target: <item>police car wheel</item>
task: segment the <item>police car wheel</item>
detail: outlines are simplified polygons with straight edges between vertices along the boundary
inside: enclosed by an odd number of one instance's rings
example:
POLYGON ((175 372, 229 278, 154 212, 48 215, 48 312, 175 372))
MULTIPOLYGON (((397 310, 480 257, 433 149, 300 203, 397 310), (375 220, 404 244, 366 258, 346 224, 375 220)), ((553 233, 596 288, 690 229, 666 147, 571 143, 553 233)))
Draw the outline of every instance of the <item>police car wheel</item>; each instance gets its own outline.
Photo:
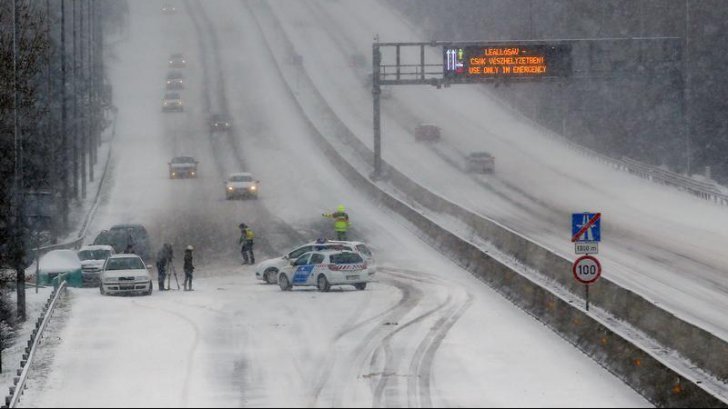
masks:
POLYGON ((367 287, 367 283, 357 283, 353 286, 358 290, 362 291, 366 289, 367 287))
POLYGON ((317 286, 319 291, 324 292, 328 292, 330 289, 330 284, 327 279, 325 275, 322 274, 318 276, 317 282, 317 286))
POLYGON ((282 291, 290 291, 292 286, 291 285, 286 275, 285 274, 281 274, 278 280, 279 286, 282 291))

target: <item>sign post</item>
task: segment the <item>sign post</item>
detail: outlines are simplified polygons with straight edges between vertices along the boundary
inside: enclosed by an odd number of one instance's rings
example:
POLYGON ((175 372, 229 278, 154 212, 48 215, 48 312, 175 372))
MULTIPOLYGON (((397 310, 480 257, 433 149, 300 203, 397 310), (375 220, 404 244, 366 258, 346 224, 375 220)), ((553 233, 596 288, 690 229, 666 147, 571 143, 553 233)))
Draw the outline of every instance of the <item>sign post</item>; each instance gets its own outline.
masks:
POLYGON ((590 255, 586 255, 577 259, 572 266, 572 271, 576 280, 585 285, 586 297, 586 310, 589 311, 589 286, 594 283, 600 278, 602 270, 601 264, 596 257, 590 255))

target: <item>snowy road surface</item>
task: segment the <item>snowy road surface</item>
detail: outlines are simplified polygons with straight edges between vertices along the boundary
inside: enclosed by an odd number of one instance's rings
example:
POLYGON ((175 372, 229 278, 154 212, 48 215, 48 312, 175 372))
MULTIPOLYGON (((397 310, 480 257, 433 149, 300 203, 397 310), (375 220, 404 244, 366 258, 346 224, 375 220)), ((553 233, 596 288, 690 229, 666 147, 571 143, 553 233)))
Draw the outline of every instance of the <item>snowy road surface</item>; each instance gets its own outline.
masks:
MULTIPOLYGON (((728 323, 723 312, 728 311, 728 259, 724 256, 728 241, 728 208, 634 177, 577 153, 547 136, 549 132, 533 125, 480 86, 456 85, 442 90, 427 86, 392 87, 393 98, 382 101, 383 158, 412 179, 444 197, 478 213, 493 219, 567 258, 573 258, 573 244, 569 241, 571 212, 597 211, 603 214, 600 258, 603 262, 604 276, 652 301, 684 319, 728 340, 728 323), (496 170, 493 176, 468 175, 462 171, 463 166, 445 160, 443 153, 452 150, 467 153, 474 151, 490 151, 496 158, 496 170), (435 145, 414 143, 413 128, 421 122, 436 124, 442 128, 442 142, 435 145)), ((371 89, 363 86, 371 63, 353 69, 350 62, 355 54, 371 59, 372 40, 377 34, 382 42, 423 41, 423 35, 404 18, 377 2, 311 0, 298 2, 266 1, 279 19, 302 59, 305 70, 334 111, 365 144, 372 146, 371 89)))
POLYGON ((102 297, 95 289, 72 289, 66 306, 67 318, 52 334, 39 371, 34 373, 22 404, 26 407, 165 406, 488 406, 645 407, 649 403, 578 350, 422 242, 403 222, 355 190, 323 157, 310 137, 310 130, 274 69, 247 9, 237 1, 193 3, 176 16, 161 16, 156 2, 132 1, 130 39, 110 58, 119 122, 111 179, 93 228, 97 231, 119 222, 141 222, 149 228, 155 245, 170 241, 179 255, 187 243, 196 246, 195 292, 156 292, 150 297, 102 297), (353 219, 352 238, 364 240, 373 248, 380 268, 376 282, 363 292, 347 288, 326 293, 303 289, 287 293, 256 281, 251 266, 240 266, 237 255, 237 224, 245 220, 260 236, 258 258, 281 253, 301 241, 331 234, 331 225, 319 215, 340 203, 345 204, 353 219), (160 113, 167 55, 184 51, 191 64, 186 68, 185 113, 160 113), (225 201, 222 182, 227 173, 250 169, 262 183, 259 201, 225 201), (171 156, 190 154, 200 161, 200 178, 188 180, 168 180, 166 165, 171 156), (228 136, 208 133, 206 123, 209 112, 227 109, 233 115, 235 131, 228 136))

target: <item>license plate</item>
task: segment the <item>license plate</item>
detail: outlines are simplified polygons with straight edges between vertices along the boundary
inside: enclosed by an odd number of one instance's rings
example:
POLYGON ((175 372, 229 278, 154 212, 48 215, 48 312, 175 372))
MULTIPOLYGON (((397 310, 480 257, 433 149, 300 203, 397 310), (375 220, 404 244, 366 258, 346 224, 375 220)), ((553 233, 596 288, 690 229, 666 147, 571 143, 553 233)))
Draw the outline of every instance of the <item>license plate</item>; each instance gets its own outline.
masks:
POLYGON ((345 277, 348 279, 346 280, 355 280, 359 279, 359 276, 357 275, 349 275, 345 277))

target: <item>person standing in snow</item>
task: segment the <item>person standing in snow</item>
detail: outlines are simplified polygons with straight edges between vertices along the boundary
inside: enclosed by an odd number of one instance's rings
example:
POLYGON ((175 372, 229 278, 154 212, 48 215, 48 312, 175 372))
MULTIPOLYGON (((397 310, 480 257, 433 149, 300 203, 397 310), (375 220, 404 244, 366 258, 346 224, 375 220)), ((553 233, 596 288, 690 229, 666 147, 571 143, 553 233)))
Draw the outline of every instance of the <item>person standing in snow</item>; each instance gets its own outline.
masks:
POLYGON ((192 291, 192 281, 194 268, 193 263, 193 259, 192 252, 194 248, 190 245, 188 245, 185 251, 184 260, 184 267, 183 267, 185 275, 184 286, 184 291, 192 291))

